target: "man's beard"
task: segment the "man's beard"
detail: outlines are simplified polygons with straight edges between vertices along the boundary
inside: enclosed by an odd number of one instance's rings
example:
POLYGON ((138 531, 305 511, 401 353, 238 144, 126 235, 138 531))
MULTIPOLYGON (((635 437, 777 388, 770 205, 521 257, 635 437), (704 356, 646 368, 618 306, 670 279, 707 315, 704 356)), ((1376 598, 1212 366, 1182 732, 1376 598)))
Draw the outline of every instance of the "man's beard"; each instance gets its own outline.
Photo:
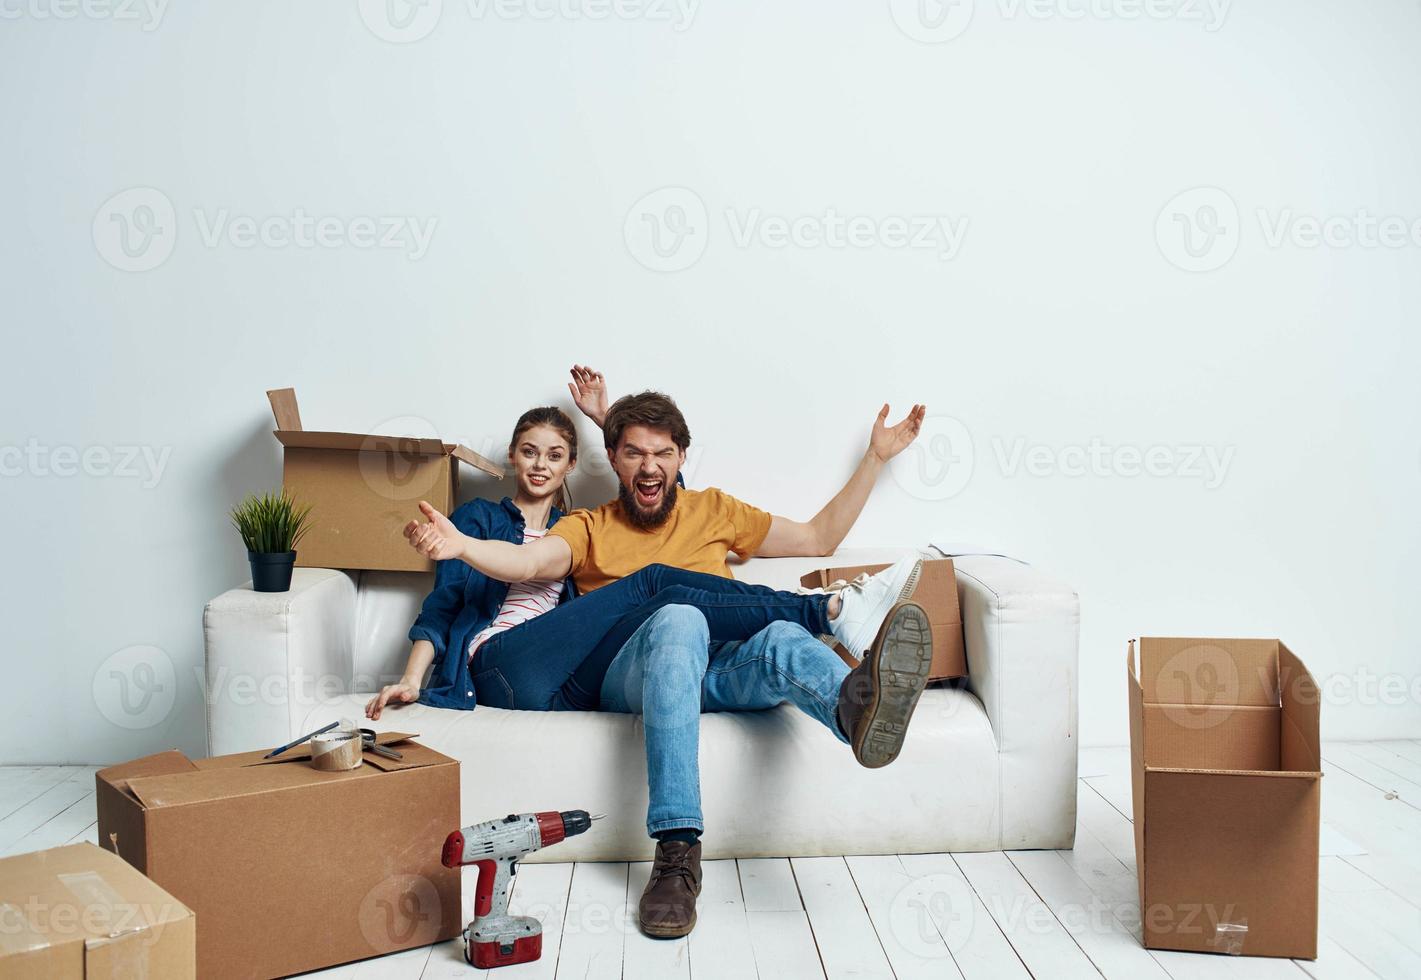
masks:
POLYGON ((624 514, 633 525, 641 529, 648 530, 660 527, 667 521, 676 502, 678 486, 674 483, 669 484, 663 494, 663 499, 659 507, 651 513, 644 513, 636 503, 634 492, 628 488, 626 484, 619 481, 619 501, 624 514))

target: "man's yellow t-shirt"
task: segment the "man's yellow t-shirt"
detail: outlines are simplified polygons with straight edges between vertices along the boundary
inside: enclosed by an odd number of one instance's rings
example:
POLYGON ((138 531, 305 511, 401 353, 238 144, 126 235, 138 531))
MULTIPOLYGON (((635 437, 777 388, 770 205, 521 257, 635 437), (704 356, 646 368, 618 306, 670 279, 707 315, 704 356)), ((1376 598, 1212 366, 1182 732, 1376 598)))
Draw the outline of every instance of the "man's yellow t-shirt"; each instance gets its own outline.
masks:
POLYGON ((703 491, 680 489, 668 520, 656 529, 640 529, 626 518, 617 500, 591 510, 579 509, 564 515, 547 533, 565 539, 572 551, 571 573, 580 592, 586 593, 630 575, 648 564, 655 563, 732 578, 726 559, 730 550, 747 559, 758 549, 768 533, 773 516, 712 487, 703 491))

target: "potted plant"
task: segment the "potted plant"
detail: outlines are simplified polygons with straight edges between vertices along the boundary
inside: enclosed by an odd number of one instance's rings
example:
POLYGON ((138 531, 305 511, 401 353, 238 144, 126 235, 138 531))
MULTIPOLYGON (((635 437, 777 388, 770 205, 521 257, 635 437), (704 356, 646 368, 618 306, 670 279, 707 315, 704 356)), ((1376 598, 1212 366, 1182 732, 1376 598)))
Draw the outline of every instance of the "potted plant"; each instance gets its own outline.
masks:
POLYGON ((232 510, 232 521, 247 547, 254 592, 284 592, 289 591, 298 542, 308 529, 309 506, 300 507, 283 491, 279 494, 250 495, 232 510))

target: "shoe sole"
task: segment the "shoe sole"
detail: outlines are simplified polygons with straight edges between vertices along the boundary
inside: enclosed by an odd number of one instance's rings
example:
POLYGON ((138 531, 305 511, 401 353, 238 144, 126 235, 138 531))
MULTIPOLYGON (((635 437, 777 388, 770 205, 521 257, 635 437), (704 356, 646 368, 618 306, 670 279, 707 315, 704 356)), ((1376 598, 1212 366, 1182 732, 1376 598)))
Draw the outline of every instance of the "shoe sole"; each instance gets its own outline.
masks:
MULTIPOLYGON (((644 934, 653 938, 680 938, 690 933, 695 927, 697 920, 697 911, 693 906, 689 923, 683 927, 672 927, 649 924, 639 918, 639 924, 644 934)), ((697 885, 694 891, 694 897, 698 899, 701 892, 701 886, 697 885)))
POLYGON ((874 700, 857 722, 852 743, 855 758, 866 768, 880 768, 894 761, 901 750, 909 722, 926 683, 932 661, 932 637, 927 615, 922 607, 911 601, 898 603, 889 614, 867 655, 874 659, 870 668, 874 681, 874 700))
POLYGON ((694 929, 697 919, 696 914, 693 910, 689 924, 683 928, 677 927, 668 927, 652 926, 642 923, 641 927, 644 934, 650 937, 660 939, 679 938, 687 935, 694 929))

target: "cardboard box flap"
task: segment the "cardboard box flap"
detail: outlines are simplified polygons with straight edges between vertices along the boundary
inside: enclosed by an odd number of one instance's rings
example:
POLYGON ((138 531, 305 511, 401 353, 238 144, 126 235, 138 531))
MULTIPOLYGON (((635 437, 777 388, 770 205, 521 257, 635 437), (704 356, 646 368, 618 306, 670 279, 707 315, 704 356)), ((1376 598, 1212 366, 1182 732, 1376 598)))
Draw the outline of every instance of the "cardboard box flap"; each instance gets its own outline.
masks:
MULTIPOLYGON (((1135 641, 1130 639, 1127 649, 1127 677, 1129 717, 1133 819, 1137 869, 1145 868, 1145 857, 1144 756, 1144 744, 1143 697, 1135 660, 1135 641)), ((1137 874, 1140 908, 1146 908, 1144 900, 1144 876, 1142 872, 1137 874)))
POLYGON ((376 452, 393 452, 405 455, 452 456, 485 473, 501 479, 505 476, 505 467, 462 445, 425 437, 381 435, 304 430, 294 388, 272 389, 266 392, 277 427, 274 434, 282 445, 289 448, 325 449, 376 452))
POLYGON ((1140 641, 1139 674, 1144 703, 1194 705, 1243 705, 1278 706, 1278 641, 1271 639, 1234 639, 1141 637, 1140 641))
POLYGON ((300 430, 276 430, 274 434, 280 443, 287 448, 321 449, 366 452, 386 452, 406 456, 446 456, 445 443, 435 438, 300 430))
POLYGON ((129 789, 129 780, 141 777, 196 771, 197 766, 183 753, 175 749, 150 755, 99 770, 96 774, 96 779, 105 782, 121 792, 131 795, 129 789))
POLYGON ((322 779, 359 778, 366 772, 363 766, 351 771, 330 773, 320 772, 306 765, 287 765, 208 769, 186 773, 137 778, 129 782, 130 791, 147 810, 215 801, 306 786, 322 779))
POLYGON ((301 422, 297 400, 294 388, 267 390, 267 395, 279 430, 300 431, 303 427, 301 422))
POLYGON ((502 479, 505 475, 505 468, 501 465, 490 460, 478 453, 460 444, 445 444, 445 452, 473 467, 489 475, 502 479))
POLYGON ((1280 641, 1278 654, 1279 662, 1279 684, 1282 712, 1281 741, 1281 764, 1284 769, 1299 771, 1317 771, 1321 769, 1319 724, 1320 708, 1320 691, 1303 663, 1280 641))

